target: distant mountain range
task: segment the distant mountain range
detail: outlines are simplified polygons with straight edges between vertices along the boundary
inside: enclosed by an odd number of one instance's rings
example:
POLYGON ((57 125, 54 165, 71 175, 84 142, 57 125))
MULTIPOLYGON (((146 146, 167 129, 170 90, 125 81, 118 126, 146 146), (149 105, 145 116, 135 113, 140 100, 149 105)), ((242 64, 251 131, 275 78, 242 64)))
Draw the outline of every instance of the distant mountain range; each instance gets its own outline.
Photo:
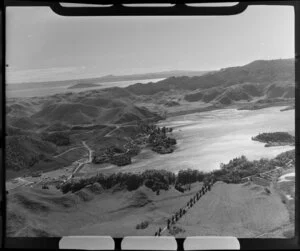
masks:
POLYGON ((105 82, 113 82, 122 81, 139 80, 150 79, 165 78, 183 76, 201 76, 209 72, 210 71, 189 71, 179 70, 176 70, 172 71, 166 71, 154 73, 137 74, 127 75, 123 75, 117 76, 113 75, 109 75, 98 78, 97 79, 98 83, 105 82))
MULTIPOLYGON (((136 105, 137 102, 151 102, 159 104, 155 96, 150 96, 160 93, 164 93, 163 99, 170 106, 180 106, 177 100, 170 103, 167 102, 172 90, 181 91, 182 98, 189 102, 193 102, 202 101, 207 103, 212 102, 218 102, 225 105, 228 105, 236 101, 250 101, 256 98, 267 99, 282 98, 289 99, 295 96, 294 89, 294 60, 290 59, 265 61, 261 60, 253 62, 244 66, 227 68, 216 72, 212 72, 201 75, 204 72, 198 72, 199 76, 188 77, 190 76, 171 77, 155 83, 150 82, 145 84, 137 83, 124 88, 117 87, 78 93, 57 94, 52 96, 23 101, 13 101, 8 103, 7 108, 8 121, 11 126, 25 130, 35 127, 36 123, 48 124, 58 122, 69 125, 99 123, 107 123, 116 124, 120 121, 127 122, 137 119, 145 119, 156 116, 152 112, 148 112, 146 108, 141 108, 136 105)), ((114 80, 122 76, 109 76, 101 78, 103 81, 114 80)), ((154 77, 155 74, 168 74, 167 73, 158 73, 148 74, 147 77, 154 77)), ((130 75, 128 78, 140 77, 142 75, 130 75)), ((183 71, 176 71, 177 74, 183 74, 183 71)), ((171 75, 175 72, 167 72, 171 75)))
POLYGON ((128 91, 136 95, 143 95, 150 96, 162 92, 167 92, 173 90, 181 90, 188 92, 184 97, 185 101, 193 102, 202 101, 206 103, 210 102, 217 103, 224 105, 229 105, 237 101, 251 101, 256 98, 263 99, 259 102, 268 102, 272 99, 289 99, 295 97, 295 72, 293 59, 281 59, 268 61, 264 60, 258 60, 244 66, 226 68, 216 72, 212 72, 199 76, 187 77, 189 76, 175 77, 171 77, 155 83, 141 84, 139 83, 125 87, 128 91))
POLYGON ((191 71, 177 70, 172 71, 165 71, 153 73, 136 74, 128 75, 108 75, 100 77, 92 78, 75 79, 63 80, 47 81, 35 82, 31 82, 15 83, 9 84, 11 88, 22 88, 22 84, 28 86, 27 88, 35 88, 39 86, 41 87, 49 85, 60 85, 63 83, 66 85, 75 85, 79 84, 82 86, 85 84, 91 84, 111 82, 125 81, 144 80, 151 79, 168 78, 173 76, 177 77, 178 76, 200 76, 210 71, 191 71))
POLYGON ((141 84, 138 83, 127 87, 127 90, 137 95, 151 95, 163 91, 167 91, 171 89, 191 90, 192 91, 197 89, 201 90, 208 89, 215 87, 221 87, 225 88, 231 86, 249 83, 257 85, 274 83, 279 84, 285 82, 289 84, 294 84, 294 59, 281 59, 279 60, 273 60, 269 61, 265 60, 258 60, 244 66, 226 68, 219 71, 212 72, 199 76, 195 76, 191 77, 187 76, 175 77, 171 77, 155 83, 141 84))

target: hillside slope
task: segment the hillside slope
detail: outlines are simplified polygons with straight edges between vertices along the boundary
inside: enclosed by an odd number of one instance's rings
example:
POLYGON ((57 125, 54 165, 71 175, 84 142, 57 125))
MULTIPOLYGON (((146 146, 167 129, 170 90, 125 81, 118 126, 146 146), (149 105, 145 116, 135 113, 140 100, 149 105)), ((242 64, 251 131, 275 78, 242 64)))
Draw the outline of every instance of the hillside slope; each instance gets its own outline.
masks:
POLYGON ((189 77, 185 76, 179 77, 172 77, 155 83, 141 84, 136 84, 126 87, 127 90, 136 95, 153 95, 160 92, 167 92, 173 90, 181 90, 190 91, 190 94, 185 95, 185 100, 191 102, 201 101, 206 102, 215 101, 227 105, 239 100, 249 101, 257 97, 276 98, 294 98, 294 59, 278 60, 258 60, 244 66, 226 68, 219 71, 209 73, 201 76, 189 77))
POLYGON ((233 236, 245 238, 252 238, 264 233, 279 229, 289 223, 289 214, 279 195, 273 189, 270 195, 266 193, 263 187, 253 184, 249 185, 235 184, 226 184, 218 181, 213 187, 211 191, 206 195, 191 209, 189 213, 182 217, 177 225, 185 231, 183 234, 179 234, 177 237, 188 235, 203 235, 226 236, 233 236))
POLYGON ((62 94, 39 98, 33 98, 25 102, 21 100, 10 101, 7 111, 7 116, 8 126, 24 130, 31 130, 38 129, 53 130, 55 125, 59 130, 66 129, 70 126, 89 124, 104 124, 127 123, 143 120, 149 120, 156 121, 162 118, 159 115, 148 110, 144 107, 140 107, 134 104, 134 99, 133 95, 123 88, 114 87, 102 90, 77 93, 62 94), (20 107, 22 110, 15 110, 20 107), (28 111, 28 115, 24 116, 28 111))
POLYGON ((41 139, 31 136, 20 135, 16 136, 6 136, 6 168, 8 169, 19 170, 25 168, 32 167, 41 160, 49 160, 56 150, 56 146, 51 143, 43 141, 41 139))
MULTIPOLYGON (((162 190, 158 196, 150 189, 145 187, 129 192, 116 187, 109 190, 104 190, 96 183, 73 194, 69 193, 63 195, 51 190, 40 190, 25 188, 8 195, 8 235, 28 237, 41 236, 88 235, 109 235, 115 237, 121 237, 125 235, 153 235, 159 227, 165 227, 168 218, 181 207, 185 206, 187 202, 203 184, 194 182, 190 191, 181 193, 172 187, 167 191, 162 190), (148 220, 149 226, 144 229, 136 229, 137 224, 148 220)), ((241 237, 255 237, 265 232, 271 231, 275 228, 279 229, 289 223, 289 215, 279 196, 275 193, 266 196, 263 188, 252 185, 248 186, 218 182, 213 186, 212 190, 206 193, 175 225, 183 230, 175 236, 182 237, 194 235, 227 235, 241 237)))

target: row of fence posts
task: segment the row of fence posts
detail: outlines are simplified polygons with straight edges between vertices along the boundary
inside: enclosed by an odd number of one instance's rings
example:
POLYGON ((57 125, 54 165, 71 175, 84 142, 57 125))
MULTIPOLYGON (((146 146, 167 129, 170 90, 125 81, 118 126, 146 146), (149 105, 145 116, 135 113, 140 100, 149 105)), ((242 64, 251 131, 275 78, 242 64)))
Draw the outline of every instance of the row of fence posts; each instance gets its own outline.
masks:
MULTIPOLYGON (((206 192, 211 190, 211 186, 215 183, 215 180, 211 180, 208 184, 204 185, 193 197, 189 200, 184 208, 180 208, 176 213, 172 215, 171 219, 168 219, 167 222, 167 229, 171 229, 170 228, 171 225, 176 223, 182 216, 186 214, 187 210, 191 208, 206 192)), ((158 231, 155 232, 155 236, 161 236, 162 230, 160 226, 158 230, 158 231)))

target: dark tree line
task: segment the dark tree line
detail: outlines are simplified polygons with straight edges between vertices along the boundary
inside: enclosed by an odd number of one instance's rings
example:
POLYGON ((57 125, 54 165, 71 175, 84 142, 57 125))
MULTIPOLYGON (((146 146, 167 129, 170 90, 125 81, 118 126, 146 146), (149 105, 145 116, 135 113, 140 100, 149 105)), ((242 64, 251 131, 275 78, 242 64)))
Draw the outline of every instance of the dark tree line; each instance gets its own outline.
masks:
POLYGON ((116 185, 122 186, 130 191, 139 188, 142 184, 156 192, 160 190, 168 190, 171 185, 175 186, 176 189, 182 192, 189 188, 191 183, 198 182, 203 182, 205 187, 208 189, 211 180, 218 181, 222 181, 228 183, 240 183, 242 178, 274 169, 277 166, 281 166, 288 162, 295 163, 295 151, 293 150, 281 154, 272 160, 264 159, 250 161, 244 156, 231 160, 228 164, 221 164, 220 169, 206 173, 196 170, 189 169, 185 170, 180 170, 177 174, 164 170, 147 170, 141 173, 117 173, 109 175, 99 174, 90 178, 72 179, 63 184, 59 187, 64 194, 70 191, 74 192, 79 190, 90 184, 97 183, 101 184, 104 189, 108 189, 116 185))

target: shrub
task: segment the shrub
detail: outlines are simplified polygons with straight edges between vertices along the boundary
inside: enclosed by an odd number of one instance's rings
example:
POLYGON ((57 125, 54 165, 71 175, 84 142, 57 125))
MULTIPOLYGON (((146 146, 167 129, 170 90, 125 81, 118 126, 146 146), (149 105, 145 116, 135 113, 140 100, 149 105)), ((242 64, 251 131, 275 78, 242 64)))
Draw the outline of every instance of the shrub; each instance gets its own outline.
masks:
POLYGON ((170 234, 174 236, 183 232, 185 232, 185 230, 184 229, 177 226, 172 226, 170 230, 169 231, 170 234))
POLYGON ((265 192, 268 194, 271 194, 271 191, 267 188, 265 188, 265 192))
POLYGON ((292 228, 291 230, 288 230, 283 233, 283 235, 287 238, 294 238, 295 236, 295 232, 292 228))
POLYGON ((43 140, 46 141, 53 143, 58 146, 62 146, 69 145, 70 143, 70 138, 68 134, 61 132, 56 132, 54 133, 44 134, 42 137, 43 140))
POLYGON ((181 184, 176 184, 175 187, 175 189, 182 193, 184 193, 185 189, 183 188, 181 184))
POLYGON ((142 178, 138 175, 137 175, 134 174, 129 176, 126 182, 126 186, 129 191, 136 190, 142 183, 142 178))
POLYGON ((177 182, 183 185, 190 184, 199 181, 199 182, 203 181, 204 177, 205 177, 204 173, 197 170, 188 169, 186 170, 180 170, 178 173, 177 178, 177 182))
POLYGON ((138 224, 137 223, 136 229, 144 229, 148 227, 149 223, 148 221, 143 221, 142 223, 138 224))

